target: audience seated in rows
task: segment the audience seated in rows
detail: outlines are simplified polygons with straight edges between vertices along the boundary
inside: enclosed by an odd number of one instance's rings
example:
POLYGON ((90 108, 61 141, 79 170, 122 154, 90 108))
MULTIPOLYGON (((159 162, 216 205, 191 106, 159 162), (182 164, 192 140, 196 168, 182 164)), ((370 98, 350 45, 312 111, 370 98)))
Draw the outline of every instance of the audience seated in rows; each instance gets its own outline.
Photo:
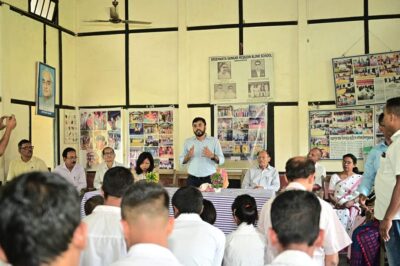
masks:
MULTIPOLYGON (((320 228, 325 231, 325 238, 322 247, 315 249, 313 259, 316 261, 317 265, 336 265, 338 262, 338 252, 351 244, 351 240, 339 220, 331 205, 318 197, 321 205, 321 211, 320 228)), ((286 176, 289 182, 289 183, 285 190, 297 190, 310 191, 311 193, 314 184, 315 166, 313 161, 304 157, 295 157, 288 160, 285 167, 286 171, 286 176)), ((260 218, 258 225, 261 233, 265 234, 271 226, 271 205, 274 199, 271 199, 265 203, 261 211, 260 218)), ((266 263, 270 263, 276 255, 276 251, 271 246, 271 240, 267 238, 265 260, 266 263)))
POLYGON ((133 183, 133 177, 129 169, 118 166, 110 169, 104 174, 104 181, 102 185, 102 190, 105 200, 104 205, 97 206, 90 215, 84 218, 83 222, 87 224, 88 228, 88 243, 86 249, 82 252, 81 261, 82 266, 94 265, 99 266, 103 265, 107 266, 125 256, 127 251, 126 244, 124 240, 121 223, 121 208, 120 208, 122 197, 125 192, 133 183))
POLYGON ((177 259, 167 247, 168 242, 167 239, 171 232, 174 224, 174 219, 169 217, 169 195, 163 187, 157 184, 141 181, 136 183, 128 189, 123 198, 121 206, 122 216, 122 223, 125 237, 129 251, 126 257, 111 265, 114 266, 143 265, 168 266, 181 265, 177 259))
POLYGON ((15 266, 38 266, 42 265, 57 266, 73 266, 78 265, 80 253, 86 244, 87 232, 87 226, 80 221, 79 196, 75 188, 63 178, 57 174, 45 172, 30 172, 16 177, 0 189, 0 263, 7 262, 15 266))
POLYGON ((232 205, 232 211, 233 217, 238 227, 237 229, 226 237, 225 253, 224 254, 223 265, 230 266, 250 265, 255 266, 260 265, 264 265, 264 259, 265 239, 264 235, 257 231, 255 224, 258 219, 258 213, 255 199, 249 195, 245 194, 237 197, 236 198, 232 205))
POLYGON ((219 229, 200 219, 200 217, 203 207, 203 197, 200 191, 196 187, 190 186, 178 188, 172 198, 172 205, 174 210, 175 224, 173 231, 168 240, 168 244, 170 249, 178 259, 180 263, 186 266, 199 265, 221 265, 224 253, 225 239, 224 233, 219 229))

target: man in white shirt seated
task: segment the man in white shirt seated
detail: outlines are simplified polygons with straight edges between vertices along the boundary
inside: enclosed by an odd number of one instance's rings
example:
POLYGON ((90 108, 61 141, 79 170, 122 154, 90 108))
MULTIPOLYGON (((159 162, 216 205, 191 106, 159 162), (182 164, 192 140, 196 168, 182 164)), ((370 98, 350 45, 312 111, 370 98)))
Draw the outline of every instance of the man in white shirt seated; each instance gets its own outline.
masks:
MULTIPOLYGON (((351 240, 338 218, 337 215, 330 204, 319 198, 318 199, 321 205, 320 229, 324 230, 325 234, 324 241, 322 247, 315 249, 313 258, 319 266, 330 265, 337 265, 339 261, 338 252, 351 244, 351 240)), ((301 190, 311 192, 313 187, 314 182, 315 166, 313 161, 304 157, 299 156, 288 160, 285 167, 286 171, 286 176, 289 183, 285 190, 301 190)), ((262 208, 258 224, 260 232, 266 234, 267 230, 271 227, 271 205, 275 198, 272 198, 266 202, 262 208)), ((276 252, 271 245, 271 241, 267 236, 266 252, 265 257, 266 263, 270 263, 276 255, 276 252)))
POLYGON ((89 216, 86 217, 82 220, 88 225, 88 240, 86 249, 83 252, 81 258, 81 266, 107 266, 125 256, 126 256, 127 250, 122 230, 121 219, 121 199, 126 190, 133 184, 133 176, 129 169, 117 166, 110 169, 105 173, 104 180, 102 187, 102 191, 105 199, 104 205, 98 205, 89 216))
POLYGON ((118 166, 122 166, 124 165, 120 163, 115 161, 115 154, 114 150, 110 147, 107 147, 102 150, 102 156, 104 161, 98 165, 95 176, 94 181, 94 188, 99 189, 102 187, 103 179, 106 171, 111 168, 114 167, 118 166))
POLYGON ((153 183, 148 183, 144 181, 139 181, 129 188, 123 197, 121 205, 122 217, 122 224, 125 237, 129 250, 127 257, 116 262, 111 266, 145 265, 168 266, 181 265, 171 251, 167 247, 168 242, 167 239, 173 228, 174 219, 169 217, 169 196, 167 192, 161 185, 153 183))
POLYGON ((205 266, 212 265, 214 266, 221 265, 224 253, 225 237, 221 230, 203 221, 200 216, 203 208, 203 197, 200 191, 196 188, 192 186, 179 188, 172 197, 172 205, 174 210, 175 224, 173 231, 168 240, 169 247, 174 254, 178 259, 180 263, 186 266, 199 265, 205 266))
POLYGON ((326 170, 324 166, 318 163, 322 156, 322 152, 321 149, 314 147, 309 152, 307 156, 310 159, 315 163, 315 187, 314 189, 318 190, 324 187, 324 181, 326 177, 326 170))
POLYGON ((246 173, 242 183, 242 188, 249 189, 249 188, 260 189, 258 188, 265 189, 271 189, 275 191, 278 191, 280 187, 280 180, 278 171, 273 167, 269 163, 271 158, 266 150, 261 150, 257 156, 258 166, 250 168, 246 173))
POLYGON ((275 247, 279 254, 270 265, 272 266, 277 265, 281 266, 288 265, 294 266, 298 265, 300 266, 304 265, 311 266, 317 265, 312 258, 315 248, 321 246, 323 242, 323 236, 324 232, 319 228, 319 224, 321 211, 321 206, 317 198, 313 193, 299 190, 289 190, 277 196, 271 206, 271 223, 272 227, 268 229, 268 233, 271 244, 275 247))
POLYGON ((65 162, 55 167, 54 172, 60 175, 72 184, 73 184, 79 193, 81 190, 87 188, 86 175, 84 168, 79 164, 77 162, 76 150, 72 147, 68 147, 62 152, 63 161, 65 162))

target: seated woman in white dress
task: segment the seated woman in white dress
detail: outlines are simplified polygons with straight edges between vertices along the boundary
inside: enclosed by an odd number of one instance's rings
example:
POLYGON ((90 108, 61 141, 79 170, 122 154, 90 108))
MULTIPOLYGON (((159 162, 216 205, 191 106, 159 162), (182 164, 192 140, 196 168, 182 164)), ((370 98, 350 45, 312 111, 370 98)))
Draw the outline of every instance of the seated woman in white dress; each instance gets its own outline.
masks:
POLYGON ((260 265, 264 265, 264 256, 265 240, 262 234, 255 229, 254 225, 258 218, 258 213, 255 199, 249 195, 245 194, 237 197, 236 198, 232 205, 233 218, 238 226, 238 228, 227 236, 226 239, 225 251, 223 261, 223 265, 228 265, 232 266, 237 265, 250 265, 255 266, 260 265))
POLYGON ((146 179, 146 174, 154 171, 154 160, 150 152, 142 152, 139 156, 136 162, 136 165, 134 169, 132 169, 132 173, 134 177, 134 182, 136 182, 140 180, 146 179))
POLYGON ((345 154, 342 161, 343 171, 340 173, 332 175, 330 180, 329 187, 329 198, 334 207, 339 219, 345 228, 348 233, 350 234, 352 227, 354 221, 356 217, 360 212, 360 208, 358 203, 358 199, 359 193, 357 189, 362 179, 362 175, 358 174, 358 170, 356 166, 357 158, 352 154, 345 154))

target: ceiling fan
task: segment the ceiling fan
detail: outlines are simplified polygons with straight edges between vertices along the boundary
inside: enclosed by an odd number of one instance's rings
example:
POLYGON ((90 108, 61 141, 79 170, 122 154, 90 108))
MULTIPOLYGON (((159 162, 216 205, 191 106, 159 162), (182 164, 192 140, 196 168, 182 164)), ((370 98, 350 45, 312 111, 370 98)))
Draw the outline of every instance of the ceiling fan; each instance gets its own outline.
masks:
POLYGON ((128 20, 124 20, 119 17, 117 6, 118 6, 118 2, 117 0, 113 0, 112 3, 112 5, 114 6, 110 7, 110 18, 107 20, 102 20, 98 19, 92 20, 87 20, 84 22, 100 22, 119 24, 119 23, 132 24, 149 25, 153 23, 144 21, 128 20))

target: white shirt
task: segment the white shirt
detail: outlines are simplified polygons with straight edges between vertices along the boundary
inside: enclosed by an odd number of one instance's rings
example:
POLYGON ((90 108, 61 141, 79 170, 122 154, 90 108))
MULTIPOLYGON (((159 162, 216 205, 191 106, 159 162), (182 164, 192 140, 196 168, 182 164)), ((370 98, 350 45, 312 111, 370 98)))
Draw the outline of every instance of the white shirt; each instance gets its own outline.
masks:
POLYGON ((281 253, 273 260, 271 264, 267 264, 266 266, 317 266, 316 262, 306 253, 301 251, 295 250, 286 250, 281 253))
MULTIPOLYGON (((103 163, 99 164, 97 169, 96 172, 94 180, 94 188, 99 189, 101 188, 106 171, 110 169, 109 167, 108 169, 106 162, 101 162, 103 163)), ((124 165, 118 162, 114 161, 112 166, 111 168, 118 166, 124 166, 124 165)))
MULTIPOLYGON (((391 136, 392 141, 387 150, 385 157, 381 157, 380 166, 378 170, 377 176, 375 180, 375 186, 376 200, 375 204, 374 213, 375 217, 379 220, 383 220, 387 209, 390 203, 392 197, 393 189, 396 183, 396 176, 400 174, 400 129, 391 136)), ((400 220, 400 209, 393 218, 393 220, 400 220)))
POLYGON ((265 190, 266 188, 271 189, 275 191, 278 191, 280 187, 280 180, 278 171, 273 167, 269 164, 265 169, 261 169, 259 166, 250 168, 246 173, 242 183, 242 188, 248 189, 249 188, 253 188, 256 186, 263 186, 265 190))
POLYGON ((70 171, 66 166, 64 162, 63 163, 57 166, 56 167, 53 172, 59 174, 72 184, 74 185, 74 187, 80 192, 82 188, 83 189, 87 187, 85 170, 84 169, 80 164, 76 163, 72 170, 70 171))
POLYGON ((317 162, 315 164, 315 181, 314 183, 322 187, 323 187, 323 182, 322 182, 326 177, 326 171, 325 167, 317 162))
POLYGON ((260 265, 264 265, 264 260, 265 238, 252 224, 249 225, 243 221, 235 231, 226 236, 226 241, 224 257, 223 261, 223 265, 230 266, 250 265, 255 266, 260 265))
POLYGON ((169 247, 170 249, 178 259, 180 263, 186 266, 198 265, 205 266, 209 265, 215 266, 219 266, 221 265, 224 253, 225 241, 225 235, 221 230, 203 221, 198 214, 193 213, 189 214, 184 213, 179 215, 175 220, 174 228, 168 240, 169 247))
POLYGON ((133 265, 138 266, 150 266, 148 265, 157 266, 177 266, 181 265, 171 251, 166 248, 159 245, 148 243, 143 243, 134 245, 130 248, 128 253, 126 257, 112 264, 112 266, 129 266, 133 265))
MULTIPOLYGON (((318 198, 321 205, 320 225, 320 229, 324 230, 324 241, 323 246, 314 250, 314 261, 319 265, 324 266, 325 255, 333 255, 351 244, 351 240, 337 216, 331 205, 322 199, 318 198)), ((271 207, 274 198, 272 198, 266 202, 262 208, 258 224, 261 233, 266 234, 267 230, 272 227, 270 215, 271 207)), ((274 257, 276 252, 271 246, 267 236, 266 247, 265 262, 270 263, 274 257)), ((304 186, 299 183, 292 182, 287 186, 286 190, 293 189, 302 190, 306 190, 304 186)))
POLYGON ((92 211, 94 212, 82 220, 88 225, 88 238, 87 245, 83 253, 82 251, 80 265, 83 266, 107 266, 116 261, 126 256, 127 252, 127 249, 122 230, 122 226, 120 222, 121 218, 121 209, 118 207, 103 205, 99 205, 92 211))

